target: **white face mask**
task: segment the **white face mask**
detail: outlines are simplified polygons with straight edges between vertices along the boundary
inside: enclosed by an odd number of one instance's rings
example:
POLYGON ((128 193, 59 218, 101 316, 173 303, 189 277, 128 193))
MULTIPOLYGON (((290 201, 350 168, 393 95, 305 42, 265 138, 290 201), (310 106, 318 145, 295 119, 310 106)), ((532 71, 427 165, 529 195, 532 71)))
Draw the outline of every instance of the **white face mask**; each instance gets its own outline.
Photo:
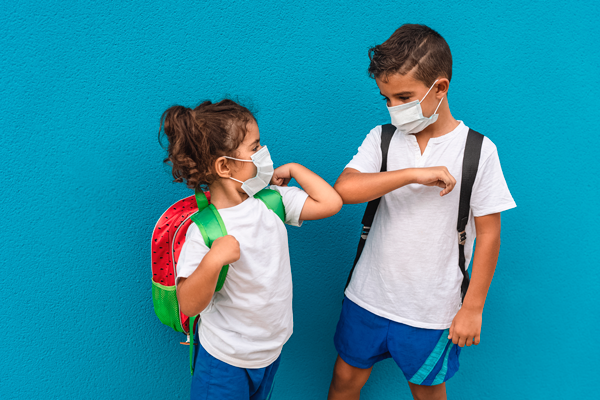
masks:
POLYGON ((408 134, 412 134, 420 132, 430 125, 437 121, 438 115, 436 113, 444 98, 442 98, 433 114, 429 117, 424 117, 422 113, 421 103, 426 97, 438 80, 436 80, 425 95, 421 101, 416 100, 412 102, 392 107, 387 107, 391 117, 391 123, 395 126, 403 133, 408 134))
POLYGON ((242 184, 242 189, 251 197, 269 185, 274 171, 273 164, 268 150, 266 146, 264 146, 257 152, 251 156, 251 160, 246 160, 225 156, 225 158, 245 162, 253 162, 257 169, 257 172, 256 176, 243 182, 231 177, 229 178, 242 184))

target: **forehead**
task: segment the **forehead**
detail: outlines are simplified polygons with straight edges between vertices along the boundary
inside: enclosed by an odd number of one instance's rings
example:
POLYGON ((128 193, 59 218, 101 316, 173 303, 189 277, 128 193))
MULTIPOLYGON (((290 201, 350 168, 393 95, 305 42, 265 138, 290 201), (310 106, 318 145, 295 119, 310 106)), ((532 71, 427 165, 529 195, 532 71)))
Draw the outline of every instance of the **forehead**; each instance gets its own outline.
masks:
POLYGON ((246 143, 250 144, 260 139, 260 135, 258 127, 256 122, 255 121, 251 121, 247 124, 246 129, 246 135, 242 143, 246 143))
POLYGON ((419 92, 424 89, 426 90, 429 88, 421 81, 414 78, 412 70, 406 74, 402 75, 398 73, 388 75, 381 78, 376 78, 376 83, 383 95, 384 94, 395 94, 403 92, 419 92))

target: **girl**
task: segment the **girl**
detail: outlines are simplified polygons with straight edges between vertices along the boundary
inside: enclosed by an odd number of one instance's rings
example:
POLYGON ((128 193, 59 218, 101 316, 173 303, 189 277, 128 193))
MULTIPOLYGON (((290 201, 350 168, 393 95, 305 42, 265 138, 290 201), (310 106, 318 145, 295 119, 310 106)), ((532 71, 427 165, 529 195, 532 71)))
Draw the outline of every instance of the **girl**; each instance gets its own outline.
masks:
POLYGON ((194 372, 191 390, 191 399, 242 399, 263 400, 269 397, 283 346, 292 334, 292 282, 286 229, 280 218, 261 201, 252 196, 271 183, 279 186, 269 186, 281 194, 285 210, 285 223, 299 227, 303 221, 326 218, 337 213, 342 208, 342 200, 335 190, 320 177, 299 164, 286 164, 273 171, 267 147, 261 146, 259 130, 255 119, 249 110, 231 100, 223 100, 217 103, 204 102, 194 109, 176 106, 170 108, 162 115, 161 124, 168 139, 168 156, 163 162, 171 164, 174 181, 186 183, 189 188, 209 187, 212 203, 218 211, 229 234, 214 241, 210 249, 206 246, 197 225, 190 224, 177 266, 177 296, 181 311, 188 316, 200 314, 194 372), (214 292, 222 265, 230 265, 223 289, 214 292), (286 185, 293 178, 302 186, 304 191, 286 185))

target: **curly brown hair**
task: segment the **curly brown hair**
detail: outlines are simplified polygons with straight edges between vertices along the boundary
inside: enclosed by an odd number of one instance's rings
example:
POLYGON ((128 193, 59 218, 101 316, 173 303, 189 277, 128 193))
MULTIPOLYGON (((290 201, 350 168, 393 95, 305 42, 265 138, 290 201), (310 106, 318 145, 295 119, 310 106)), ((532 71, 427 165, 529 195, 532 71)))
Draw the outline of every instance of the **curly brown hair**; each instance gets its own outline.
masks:
POLYGON ((167 157, 162 161, 172 167, 172 174, 175 182, 185 182, 188 187, 194 189, 211 184, 217 178, 214 172, 214 163, 220 156, 235 156, 235 151, 243 141, 247 132, 248 123, 257 121, 249 109, 229 99, 225 99, 215 103, 206 100, 193 109, 177 105, 169 108, 163 113, 160 121, 159 138, 160 143, 162 130, 168 138, 167 157))
POLYGON ((368 70, 369 77, 378 78, 386 82, 388 76, 398 73, 404 75, 417 66, 414 75, 416 79, 420 80, 427 86, 431 86, 436 79, 441 76, 446 78, 450 81, 452 77, 452 57, 450 49, 447 43, 439 33, 424 25, 410 24, 404 24, 393 33, 390 38, 383 43, 369 49, 370 64, 368 70))

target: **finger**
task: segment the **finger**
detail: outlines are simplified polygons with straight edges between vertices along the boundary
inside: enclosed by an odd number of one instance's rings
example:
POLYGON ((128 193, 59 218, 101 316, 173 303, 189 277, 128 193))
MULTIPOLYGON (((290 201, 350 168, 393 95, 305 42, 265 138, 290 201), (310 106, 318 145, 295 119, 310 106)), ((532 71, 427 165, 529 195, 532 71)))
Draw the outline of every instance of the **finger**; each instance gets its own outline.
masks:
POLYGON ((450 186, 450 191, 455 187, 456 183, 456 181, 454 177, 448 172, 446 172, 448 178, 446 182, 447 182, 448 186, 450 186))
POLYGON ((465 345, 468 347, 470 347, 473 343, 473 338, 472 336, 468 336, 465 341, 465 345))
POLYGON ((449 193, 453 190, 454 186, 454 183, 452 177, 449 173, 446 173, 444 177, 445 189, 441 195, 443 196, 449 193))
POLYGON ((450 329, 449 327, 449 332, 448 339, 452 339, 454 332, 454 322, 452 322, 451 325, 450 329))
POLYGON ((463 347, 465 346, 466 338, 461 336, 457 342, 459 343, 457 343, 459 347, 463 347))
POLYGON ((474 345, 478 345, 480 342, 480 335, 477 335, 474 340, 474 345))

